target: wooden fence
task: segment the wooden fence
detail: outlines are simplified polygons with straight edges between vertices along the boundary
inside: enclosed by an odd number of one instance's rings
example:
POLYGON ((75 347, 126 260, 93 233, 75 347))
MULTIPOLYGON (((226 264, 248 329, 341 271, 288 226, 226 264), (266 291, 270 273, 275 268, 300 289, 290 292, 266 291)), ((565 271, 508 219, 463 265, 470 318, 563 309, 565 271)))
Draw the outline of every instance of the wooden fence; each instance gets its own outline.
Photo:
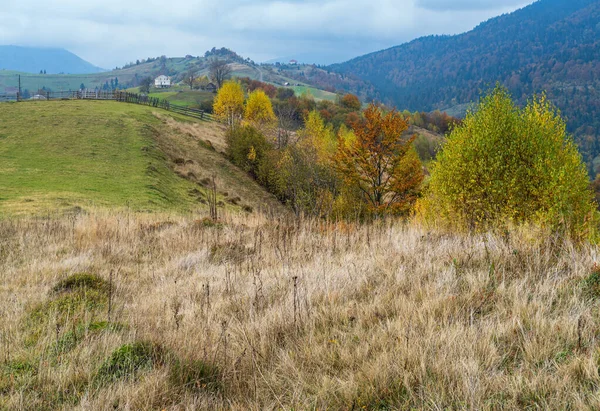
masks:
POLYGON ((172 104, 166 100, 141 94, 131 93, 120 91, 101 91, 79 90, 77 91, 62 91, 58 92, 42 91, 26 100, 19 98, 19 94, 0 94, 0 102, 19 101, 28 101, 35 100, 39 101, 60 100, 72 100, 76 99, 85 100, 110 100, 119 102, 144 105, 164 109, 182 115, 208 121, 213 121, 213 115, 202 110, 172 104))
POLYGON ((4 102, 17 101, 17 95, 15 94, 0 94, 0 102, 4 102))

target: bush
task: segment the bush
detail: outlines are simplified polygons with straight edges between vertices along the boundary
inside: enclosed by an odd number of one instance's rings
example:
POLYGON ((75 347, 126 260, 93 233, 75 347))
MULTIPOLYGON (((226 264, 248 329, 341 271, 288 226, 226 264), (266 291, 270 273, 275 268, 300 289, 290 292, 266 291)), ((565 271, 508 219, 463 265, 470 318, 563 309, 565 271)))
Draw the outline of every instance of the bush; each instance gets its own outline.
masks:
POLYGON ((204 111, 204 112, 212 114, 213 112, 214 99, 210 99, 210 100, 201 101, 198 105, 198 107, 199 109, 204 111))
POLYGON ((233 163, 251 174, 254 178, 258 178, 258 171, 267 154, 271 148, 264 135, 254 128, 250 126, 243 126, 229 132, 227 138, 227 153, 233 163))
POLYGON ((454 228, 482 230, 532 223, 555 230, 567 231, 574 236, 581 236, 589 233, 594 209, 586 169, 573 141, 566 133, 566 125, 556 110, 543 95, 534 99, 523 109, 518 109, 505 89, 498 87, 484 98, 477 109, 468 113, 464 122, 453 130, 433 166, 427 197, 420 203, 419 210, 424 218, 454 228))

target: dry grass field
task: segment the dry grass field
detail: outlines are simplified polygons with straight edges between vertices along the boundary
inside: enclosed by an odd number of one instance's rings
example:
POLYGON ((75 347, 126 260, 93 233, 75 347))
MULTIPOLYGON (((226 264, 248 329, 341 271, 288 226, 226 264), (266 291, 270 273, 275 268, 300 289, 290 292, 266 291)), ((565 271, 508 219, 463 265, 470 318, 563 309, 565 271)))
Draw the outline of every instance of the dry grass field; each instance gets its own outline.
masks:
POLYGON ((600 276, 597 249, 525 230, 503 235, 460 236, 426 231, 417 225, 390 221, 367 225, 337 224, 279 218, 258 213, 225 215, 219 224, 198 216, 123 214, 96 211, 61 217, 5 219, 0 224, 0 409, 42 410, 69 409, 95 410, 288 409, 598 409, 600 405, 598 363, 600 276))

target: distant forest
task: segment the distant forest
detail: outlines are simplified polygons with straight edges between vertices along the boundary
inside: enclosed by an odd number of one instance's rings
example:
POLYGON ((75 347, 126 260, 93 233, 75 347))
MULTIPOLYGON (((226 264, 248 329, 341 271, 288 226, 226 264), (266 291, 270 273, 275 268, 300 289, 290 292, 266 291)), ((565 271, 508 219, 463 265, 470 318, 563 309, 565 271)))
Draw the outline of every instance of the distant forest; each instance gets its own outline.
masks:
POLYGON ((525 104, 530 95, 545 91, 568 121, 569 131, 574 134, 591 174, 595 175, 600 169, 600 2, 592 0, 541 0, 525 8, 483 23, 471 32, 456 36, 432 36, 418 39, 410 43, 364 56, 322 69, 306 70, 301 74, 320 87, 340 89, 356 93, 368 100, 377 99, 402 109, 417 111, 447 110, 451 114, 463 114, 471 101, 477 101, 482 92, 499 82, 507 87, 519 104, 525 104))

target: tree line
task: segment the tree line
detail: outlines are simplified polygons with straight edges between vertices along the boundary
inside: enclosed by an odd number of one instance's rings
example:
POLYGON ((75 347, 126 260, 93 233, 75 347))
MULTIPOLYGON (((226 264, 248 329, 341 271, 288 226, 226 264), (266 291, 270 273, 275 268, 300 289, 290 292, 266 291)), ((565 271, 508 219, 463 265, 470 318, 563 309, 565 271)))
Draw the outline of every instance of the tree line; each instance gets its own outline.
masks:
POLYGON ((239 81, 227 81, 215 98, 214 113, 227 127, 227 154, 231 161, 246 171, 282 201, 290 205, 295 212, 330 219, 369 219, 390 216, 418 219, 424 223, 455 230, 501 230, 524 224, 532 224, 579 238, 595 236, 598 219, 584 164, 561 116, 545 95, 533 98, 525 108, 518 108, 507 90, 500 86, 489 92, 462 122, 454 123, 448 130, 447 141, 426 173, 414 144, 416 136, 407 134, 411 116, 373 104, 363 108, 354 95, 345 95, 333 103, 317 103, 308 96, 285 98, 283 89, 270 96, 260 86, 246 92, 239 81), (276 114, 278 105, 302 105, 302 124, 296 129, 286 126, 276 114), (332 104, 349 119, 336 127, 321 111, 331 109, 332 104))

